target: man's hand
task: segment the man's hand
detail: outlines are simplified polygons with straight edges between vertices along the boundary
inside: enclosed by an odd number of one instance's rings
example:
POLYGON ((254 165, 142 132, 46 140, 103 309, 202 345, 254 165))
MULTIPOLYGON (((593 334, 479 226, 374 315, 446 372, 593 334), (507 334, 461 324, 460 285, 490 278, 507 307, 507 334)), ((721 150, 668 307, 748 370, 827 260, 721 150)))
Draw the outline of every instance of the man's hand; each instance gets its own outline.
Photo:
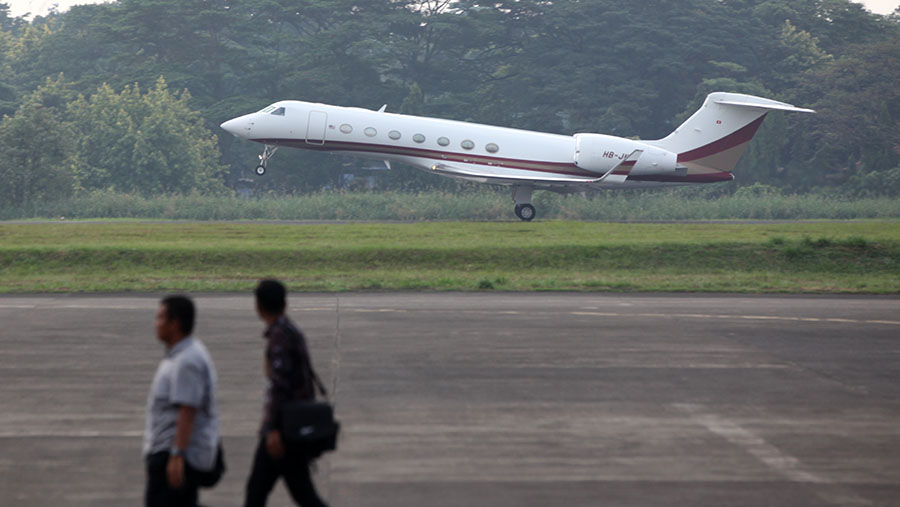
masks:
POLYGON ((281 435, 278 430, 272 430, 267 433, 266 441, 266 445, 269 455, 274 459, 279 460, 283 458, 284 454, 284 447, 281 435))
POLYGON ((170 456, 167 465, 167 477, 169 486, 173 489, 180 489, 184 484, 184 458, 181 456, 170 456))

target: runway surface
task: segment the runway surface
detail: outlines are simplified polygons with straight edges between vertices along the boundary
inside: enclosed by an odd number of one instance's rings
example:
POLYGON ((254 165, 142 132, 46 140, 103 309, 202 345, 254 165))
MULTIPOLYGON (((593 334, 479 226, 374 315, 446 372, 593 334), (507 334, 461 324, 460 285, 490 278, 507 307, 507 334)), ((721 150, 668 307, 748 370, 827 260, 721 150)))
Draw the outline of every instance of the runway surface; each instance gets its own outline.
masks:
MULTIPOLYGON (((290 313, 306 333, 317 369, 332 389, 344 431, 339 451, 320 462, 315 476, 321 492, 333 506, 545 506, 549 505, 724 506, 900 505, 900 298, 554 294, 392 294, 292 295, 290 313)), ((139 446, 147 391, 162 351, 151 330, 159 295, 110 296, 0 296, 0 506, 140 506, 144 480, 139 446)), ((229 471, 218 489, 202 493, 202 504, 240 505, 261 411, 263 342, 249 295, 198 296, 198 336, 208 345, 220 374, 219 393, 229 471)), ((269 505, 290 505, 281 484, 269 505)))

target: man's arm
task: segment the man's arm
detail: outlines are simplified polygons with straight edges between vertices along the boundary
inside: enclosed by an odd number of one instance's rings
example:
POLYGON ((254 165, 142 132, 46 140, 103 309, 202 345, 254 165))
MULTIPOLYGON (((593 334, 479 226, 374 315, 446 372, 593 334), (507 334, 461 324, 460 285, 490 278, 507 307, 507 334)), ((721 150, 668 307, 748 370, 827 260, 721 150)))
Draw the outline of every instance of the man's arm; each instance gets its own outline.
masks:
POLYGON ((178 409, 178 418, 175 422, 175 440, 172 444, 172 448, 180 450, 182 454, 173 455, 169 454, 169 462, 166 466, 166 475, 169 480, 169 486, 175 489, 181 488, 184 484, 184 452, 187 448, 188 443, 191 439, 191 434, 194 430, 194 416, 197 415, 197 408, 185 405, 181 405, 178 409))
MULTIPOLYGON (((197 408, 203 406, 204 396, 208 389, 207 374, 203 364, 192 361, 179 361, 174 371, 170 396, 170 403, 179 407, 176 422, 176 433, 172 445, 172 450, 184 453, 188 447, 194 426, 197 408)), ((171 455, 167 467, 167 477, 172 488, 180 488, 184 483, 185 457, 171 455)))
POLYGON ((277 430, 281 413, 281 408, 284 403, 291 398, 294 387, 292 380, 296 366, 294 361, 293 346, 291 337, 278 328, 270 336, 266 352, 268 365, 267 373, 270 380, 269 397, 266 409, 265 425, 266 431, 277 430))
MULTIPOLYGON (((179 450, 183 453, 187 448, 193 429, 196 412, 196 408, 182 404, 179 408, 176 424, 176 432, 173 444, 173 448, 179 450)), ((182 453, 177 455, 170 455, 167 467, 167 476, 169 484, 172 488, 177 489, 181 488, 184 483, 184 457, 182 453)))
POLYGON ((294 378, 298 373, 295 369, 302 366, 296 362, 294 337, 283 330, 276 328, 269 336, 266 353, 267 359, 267 373, 270 383, 264 423, 264 430, 266 438, 266 445, 269 455, 275 459, 281 459, 284 455, 284 446, 279 426, 282 407, 285 402, 293 397, 293 390, 296 389, 294 378))

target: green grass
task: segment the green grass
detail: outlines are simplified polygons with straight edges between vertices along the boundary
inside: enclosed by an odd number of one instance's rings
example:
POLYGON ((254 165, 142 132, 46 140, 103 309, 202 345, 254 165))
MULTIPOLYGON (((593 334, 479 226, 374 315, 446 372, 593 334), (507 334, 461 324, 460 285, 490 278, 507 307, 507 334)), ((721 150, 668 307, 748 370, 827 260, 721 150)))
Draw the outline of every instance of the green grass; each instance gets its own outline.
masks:
MULTIPOLYGON (((419 193, 381 192, 362 193, 324 192, 293 197, 266 196, 256 199, 207 196, 177 196, 145 197, 105 192, 98 192, 56 202, 38 202, 25 206, 4 208, 0 204, 0 219, 65 218, 72 219, 113 218, 188 220, 502 220, 515 221, 510 193, 479 187, 470 191, 450 193, 436 191, 419 193)), ((874 198, 852 200, 818 195, 708 195, 713 189, 689 188, 639 192, 611 192, 596 194, 592 200, 579 196, 565 197, 548 192, 535 192, 534 199, 538 219, 603 220, 818 219, 877 219, 900 218, 900 199, 874 198)))
POLYGON ((688 291, 843 293, 900 293, 900 221, 763 224, 622 224, 571 222, 550 222, 291 225, 200 223, 87 223, 0 225, 0 292, 146 291, 227 291, 251 289, 259 278, 271 276, 286 280, 292 290, 313 291, 375 290, 483 290, 688 291))

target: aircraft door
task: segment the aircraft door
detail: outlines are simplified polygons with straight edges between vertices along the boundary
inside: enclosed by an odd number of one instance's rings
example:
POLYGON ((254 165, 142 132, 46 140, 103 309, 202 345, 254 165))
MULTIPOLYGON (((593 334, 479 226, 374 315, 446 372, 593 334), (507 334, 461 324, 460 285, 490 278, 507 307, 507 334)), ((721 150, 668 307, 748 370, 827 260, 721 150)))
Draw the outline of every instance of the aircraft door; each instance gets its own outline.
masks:
POLYGON ((308 124, 306 138, 306 144, 316 144, 320 145, 324 144, 327 125, 327 113, 319 111, 310 111, 308 119, 308 124))

